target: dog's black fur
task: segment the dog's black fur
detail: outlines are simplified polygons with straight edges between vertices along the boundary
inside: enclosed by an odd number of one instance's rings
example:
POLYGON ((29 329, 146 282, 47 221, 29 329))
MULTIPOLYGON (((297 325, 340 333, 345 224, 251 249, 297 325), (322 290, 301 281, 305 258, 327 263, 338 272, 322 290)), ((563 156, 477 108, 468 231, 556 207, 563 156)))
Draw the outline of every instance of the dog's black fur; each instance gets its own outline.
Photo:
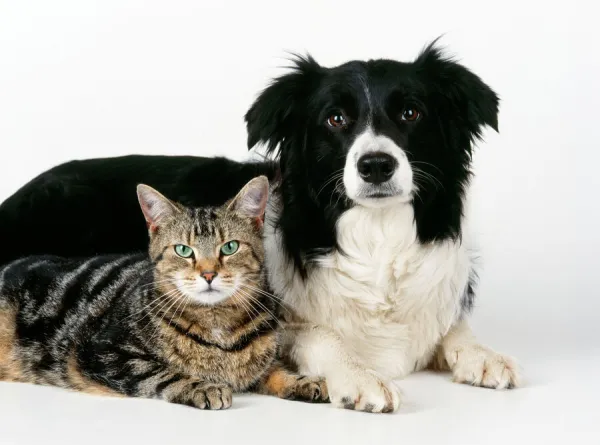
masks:
POLYGON ((282 198, 284 210, 280 222, 286 248, 299 266, 303 266, 312 254, 320 254, 336 247, 335 225, 339 216, 351 203, 345 199, 343 188, 328 180, 345 165, 347 152, 356 136, 362 132, 369 121, 376 133, 386 135, 405 150, 412 164, 431 179, 419 181, 419 191, 413 203, 419 240, 423 243, 460 236, 464 189, 470 177, 471 145, 480 136, 482 127, 488 125, 498 132, 498 97, 480 78, 462 66, 447 58, 432 43, 412 64, 388 60, 355 61, 330 69, 323 68, 311 58, 300 58, 295 64, 294 71, 279 78, 262 93, 246 115, 249 148, 260 141, 267 144, 267 149, 278 154, 283 179, 282 198), (343 114, 349 121, 348 128, 341 131, 325 125, 328 115, 343 114), (418 110, 422 116, 416 123, 401 121, 402 111, 410 108, 418 110), (367 116, 370 100, 373 108, 372 116, 367 116), (369 91, 370 99, 366 97, 365 88, 369 91))
POLYGON ((147 250, 148 238, 145 220, 141 215, 137 201, 136 186, 141 183, 149 185, 187 206, 220 205, 232 197, 252 178, 264 174, 272 180, 277 176, 276 163, 239 163, 223 158, 148 156, 133 156, 75 161, 60 165, 43 173, 24 186, 0 206, 0 231, 2 242, 0 248, 0 265, 22 256, 37 254, 50 254, 71 257, 83 257, 109 253, 124 253, 147 250))
MULTIPOLYGON (((345 165, 345 156, 354 139, 369 122, 376 131, 389 137, 406 151, 412 164, 435 179, 418 183, 419 191, 413 202, 419 240, 424 243, 459 237, 464 188, 469 179, 472 141, 480 136, 482 126, 488 125, 497 130, 498 96, 474 74, 444 56, 432 44, 412 64, 388 60, 355 61, 330 69, 322 67, 309 57, 297 60, 293 71, 277 79, 259 96, 246 115, 249 148, 263 141, 270 151, 276 153, 281 176, 280 192, 283 206, 279 222, 287 252, 302 271, 312 257, 336 248, 335 225, 340 215, 352 204, 335 181, 327 182, 345 165), (333 131, 326 124, 327 117, 340 112, 349 119, 347 129, 333 131), (400 115, 409 107, 419 111, 421 119, 410 123, 403 121, 400 115), (369 105, 364 88, 369 90, 373 112, 367 117, 369 105)), ((143 250, 147 242, 146 231, 135 202, 135 184, 145 183, 186 205, 218 204, 230 197, 253 176, 266 173, 272 180, 278 173, 275 163, 242 164, 220 158, 130 156, 67 163, 46 172, 25 186, 0 206, 0 232, 5 241, 0 249, 0 264, 23 255, 42 253, 75 256, 143 250)))

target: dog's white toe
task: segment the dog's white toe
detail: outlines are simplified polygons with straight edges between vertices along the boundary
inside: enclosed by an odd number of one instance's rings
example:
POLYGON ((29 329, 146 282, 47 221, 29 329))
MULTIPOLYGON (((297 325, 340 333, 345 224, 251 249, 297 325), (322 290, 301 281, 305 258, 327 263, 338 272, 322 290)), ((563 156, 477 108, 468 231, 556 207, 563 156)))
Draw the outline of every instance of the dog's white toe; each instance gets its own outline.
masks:
POLYGON ((469 345, 458 348, 451 352, 448 362, 453 374, 453 379, 455 382, 468 384, 475 386, 497 389, 510 389, 520 386, 520 379, 516 362, 510 357, 497 353, 490 349, 480 345, 469 345))
POLYGON ((369 372, 364 370, 351 372, 341 372, 329 379, 328 384, 330 400, 336 407, 373 413, 390 413, 396 411, 400 405, 400 390, 392 383, 386 383, 376 376, 369 372))

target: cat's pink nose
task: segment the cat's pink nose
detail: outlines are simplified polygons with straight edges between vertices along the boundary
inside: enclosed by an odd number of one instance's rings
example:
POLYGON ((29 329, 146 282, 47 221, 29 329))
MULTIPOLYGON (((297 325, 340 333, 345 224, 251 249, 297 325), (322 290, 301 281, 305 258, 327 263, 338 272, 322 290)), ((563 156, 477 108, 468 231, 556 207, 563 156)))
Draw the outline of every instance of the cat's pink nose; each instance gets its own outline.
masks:
POLYGON ((203 271, 202 273, 201 271, 201 276, 205 279, 208 284, 212 284, 211 283, 217 275, 217 272, 213 271, 203 271))

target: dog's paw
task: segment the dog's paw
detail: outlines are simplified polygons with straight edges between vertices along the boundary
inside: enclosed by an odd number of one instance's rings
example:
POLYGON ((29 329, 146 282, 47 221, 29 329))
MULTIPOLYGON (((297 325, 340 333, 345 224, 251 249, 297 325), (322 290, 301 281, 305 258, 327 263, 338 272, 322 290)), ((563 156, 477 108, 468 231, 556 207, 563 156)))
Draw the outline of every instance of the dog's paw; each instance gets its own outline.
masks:
POLYGON ((399 408, 400 402, 400 393, 393 383, 386 383, 373 374, 365 370, 357 370, 353 371, 347 370, 328 377, 329 396, 331 401, 336 407, 373 413, 390 413, 395 411, 399 408))
POLYGON ((517 387, 521 384, 516 362, 511 358, 495 352, 489 348, 479 345, 469 345, 453 350, 447 357, 448 362, 453 374, 453 379, 455 382, 495 389, 508 389, 517 387))

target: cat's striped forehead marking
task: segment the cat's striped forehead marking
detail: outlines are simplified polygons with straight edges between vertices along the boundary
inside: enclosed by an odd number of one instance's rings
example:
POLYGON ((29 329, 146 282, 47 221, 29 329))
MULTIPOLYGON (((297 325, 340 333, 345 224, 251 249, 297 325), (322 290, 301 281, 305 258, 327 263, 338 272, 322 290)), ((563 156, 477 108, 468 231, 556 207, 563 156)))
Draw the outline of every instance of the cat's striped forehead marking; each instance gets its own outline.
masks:
POLYGON ((223 242, 226 234, 219 219, 220 217, 216 208, 210 207, 189 209, 189 215, 192 221, 192 227, 190 231, 188 228, 188 234, 191 246, 201 249, 203 254, 207 254, 213 251, 216 244, 223 242))

